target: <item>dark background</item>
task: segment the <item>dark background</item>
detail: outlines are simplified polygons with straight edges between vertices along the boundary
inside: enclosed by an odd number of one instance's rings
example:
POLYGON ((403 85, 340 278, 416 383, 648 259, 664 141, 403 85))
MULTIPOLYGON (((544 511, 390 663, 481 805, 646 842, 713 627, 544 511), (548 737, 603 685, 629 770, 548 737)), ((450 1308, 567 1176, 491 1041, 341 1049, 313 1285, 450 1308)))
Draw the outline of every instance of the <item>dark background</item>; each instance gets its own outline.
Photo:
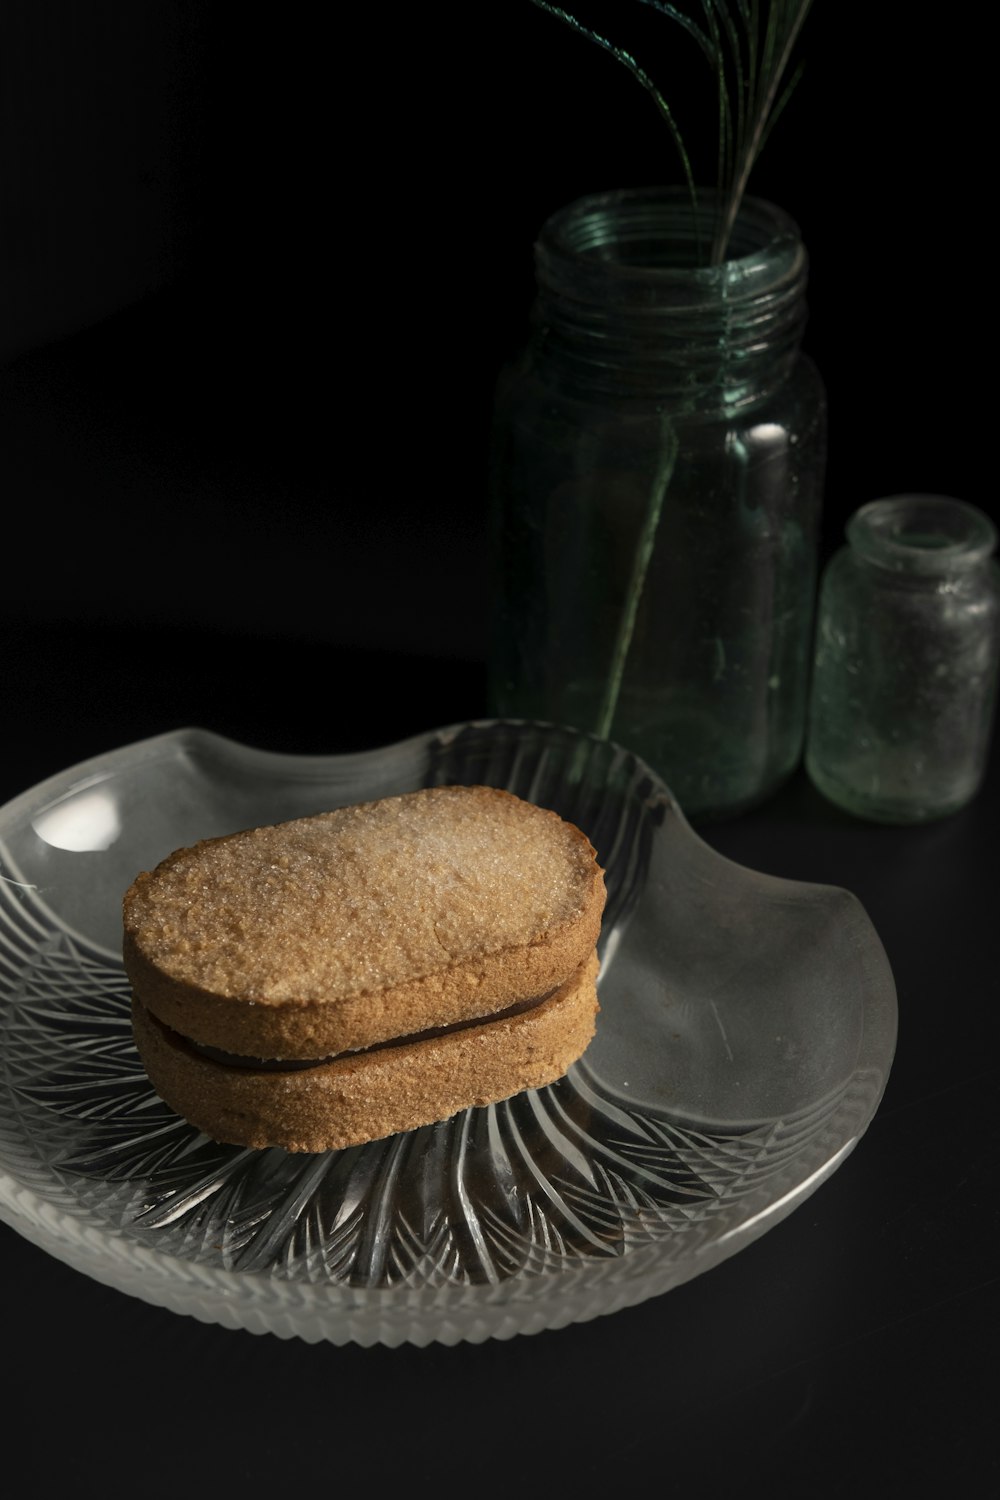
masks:
MULTIPOLYGON (((532 293, 532 242, 543 217, 582 192, 680 178, 675 151, 648 95, 619 63, 528 1, 408 6, 303 7, 259 21, 241 7, 173 0, 135 4, 24 0, 4 7, 0 362, 0 482, 21 539, 1 606, 14 621, 193 625, 287 641, 481 660, 485 650, 485 447, 495 373, 522 341, 532 293)), ((903 0, 853 8, 817 0, 800 42, 806 75, 761 158, 751 185, 797 218, 812 259, 807 349, 823 371, 829 394, 830 452, 824 548, 839 543, 845 516, 862 501, 906 488, 946 492, 992 507, 984 486, 988 387, 975 358, 992 313, 981 275, 987 230, 988 54, 962 29, 928 24, 903 0)), ((709 71, 675 24, 641 4, 591 0, 578 10, 634 52, 670 99, 694 146, 714 140, 709 71)))
MULTIPOLYGON (((0 480, 7 545, 0 613, 5 718, 0 801, 88 755, 191 722, 273 749, 309 752, 368 748, 485 712, 485 452, 495 373, 522 340, 532 292, 532 240, 545 216, 580 193, 678 178, 673 150, 647 96, 619 64, 526 1, 253 9, 185 0, 9 0, 0 13, 0 480)), ((197 1324, 97 1285, 0 1229, 11 1446, 28 1448, 44 1477, 84 1495, 211 1493, 424 1483, 490 1495, 529 1485, 584 1494, 655 1484, 711 1500, 750 1488, 788 1497, 915 1492, 919 1479, 953 1494, 980 1494, 996 1476, 997 1198, 995 887, 996 759, 982 796, 958 817, 923 829, 875 830, 836 814, 799 776, 766 807, 709 833, 719 850, 757 869, 847 886, 860 896, 886 946, 900 990, 900 1047, 884 1103, 858 1151, 800 1210, 734 1259, 663 1298, 585 1325, 488 1346, 397 1350, 318 1347, 197 1324)), ((968 20, 890 0, 855 7, 817 0, 801 43, 807 71, 752 180, 799 221, 812 260, 807 348, 827 380, 831 434, 823 554, 862 501, 907 488, 952 493, 994 511, 988 382, 979 355, 990 343, 991 54, 968 20)), ((649 8, 609 0, 578 9, 637 55, 679 106, 700 111, 707 83, 693 48, 649 8)))

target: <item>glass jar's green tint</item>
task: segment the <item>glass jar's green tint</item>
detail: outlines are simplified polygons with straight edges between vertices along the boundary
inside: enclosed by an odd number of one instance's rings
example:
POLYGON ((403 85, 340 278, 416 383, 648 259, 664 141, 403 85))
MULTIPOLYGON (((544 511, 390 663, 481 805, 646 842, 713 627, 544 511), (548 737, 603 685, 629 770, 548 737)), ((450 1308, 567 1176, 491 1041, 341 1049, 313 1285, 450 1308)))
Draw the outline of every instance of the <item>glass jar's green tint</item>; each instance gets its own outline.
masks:
POLYGON ((717 267, 698 264, 713 220, 710 194, 696 216, 684 190, 650 189, 593 195, 566 206, 543 226, 536 248, 536 296, 527 346, 497 382, 491 461, 495 600, 490 693, 493 712, 568 724, 623 743, 661 772, 689 817, 727 815, 761 800, 789 775, 801 757, 815 593, 817 536, 825 453, 825 396, 820 376, 800 348, 806 317, 807 258, 797 227, 778 207, 747 199, 733 233, 729 260, 717 267))
POLYGON ((911 823, 959 811, 975 794, 982 782, 995 713, 1000 627, 1000 575, 995 558, 997 534, 992 522, 979 508, 948 496, 905 494, 871 502, 856 512, 847 525, 847 544, 833 556, 823 576, 818 617, 806 763, 812 781, 829 799, 853 813, 878 821, 911 823))

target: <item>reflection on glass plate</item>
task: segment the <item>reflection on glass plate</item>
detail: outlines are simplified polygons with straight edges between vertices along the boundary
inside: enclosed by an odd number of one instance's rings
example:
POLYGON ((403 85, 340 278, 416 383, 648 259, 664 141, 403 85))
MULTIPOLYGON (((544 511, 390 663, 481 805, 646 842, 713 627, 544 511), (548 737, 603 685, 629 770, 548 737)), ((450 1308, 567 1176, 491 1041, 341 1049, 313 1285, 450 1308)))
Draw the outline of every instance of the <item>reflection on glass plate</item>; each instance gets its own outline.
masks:
POLYGON ((856 1144, 879 1105, 897 1033, 894 986, 881 944, 855 897, 837 888, 777 880, 729 863, 693 834, 661 780, 620 747, 545 725, 487 722, 448 727, 385 749, 336 758, 273 755, 191 728, 116 750, 49 780, 0 809, 0 1217, 47 1252, 118 1290, 210 1322, 341 1344, 474 1341, 561 1326, 640 1302, 705 1271, 761 1234, 815 1190, 856 1144), (127 986, 119 957, 121 896, 136 873, 197 839, 432 784, 484 783, 507 788, 573 820, 589 835, 608 874, 597 1036, 584 1057, 558 1084, 438 1125, 340 1152, 302 1156, 217 1145, 178 1118, 151 1091, 131 1042, 127 986))

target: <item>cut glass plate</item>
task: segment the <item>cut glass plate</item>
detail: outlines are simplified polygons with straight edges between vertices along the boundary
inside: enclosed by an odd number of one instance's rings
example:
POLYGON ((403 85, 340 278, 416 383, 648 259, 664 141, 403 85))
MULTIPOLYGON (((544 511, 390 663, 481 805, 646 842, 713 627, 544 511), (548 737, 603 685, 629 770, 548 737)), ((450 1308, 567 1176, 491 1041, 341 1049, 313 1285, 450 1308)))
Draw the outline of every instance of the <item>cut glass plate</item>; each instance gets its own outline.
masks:
POLYGON ((191 728, 119 748, 51 778, 0 809, 0 1218, 55 1257, 126 1294, 211 1322, 311 1341, 391 1345, 503 1338, 589 1319, 666 1292, 743 1248, 805 1199, 845 1159, 870 1122, 884 1090, 897 1035, 895 989, 882 945, 858 901, 846 890, 767 877, 721 858, 692 831, 662 780, 621 747, 550 725, 492 721, 449 726, 373 752, 322 758, 269 753, 191 728), (195 840, 428 785, 477 782, 506 788, 572 819, 588 834, 608 875, 597 1035, 582 1059, 556 1084, 427 1128, 339 1152, 305 1155, 218 1145, 179 1118, 152 1092, 133 1046, 120 948, 121 896, 137 873, 195 840))

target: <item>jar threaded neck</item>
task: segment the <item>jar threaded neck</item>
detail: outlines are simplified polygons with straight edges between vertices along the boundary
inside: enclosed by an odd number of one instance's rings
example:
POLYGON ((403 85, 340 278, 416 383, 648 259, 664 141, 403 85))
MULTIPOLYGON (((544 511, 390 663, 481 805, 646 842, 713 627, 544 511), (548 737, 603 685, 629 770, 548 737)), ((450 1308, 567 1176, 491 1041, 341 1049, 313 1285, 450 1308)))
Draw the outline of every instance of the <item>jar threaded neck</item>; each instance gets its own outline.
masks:
POLYGON ((797 355, 806 319, 807 256, 796 225, 784 212, 761 199, 745 200, 732 234, 731 257, 719 266, 698 265, 699 250, 711 237, 713 195, 705 195, 696 214, 684 189, 628 189, 581 198, 555 214, 544 225, 535 248, 537 296, 533 316, 535 351, 581 392, 653 400, 670 397, 693 409, 738 406, 761 398, 785 379, 797 355))

